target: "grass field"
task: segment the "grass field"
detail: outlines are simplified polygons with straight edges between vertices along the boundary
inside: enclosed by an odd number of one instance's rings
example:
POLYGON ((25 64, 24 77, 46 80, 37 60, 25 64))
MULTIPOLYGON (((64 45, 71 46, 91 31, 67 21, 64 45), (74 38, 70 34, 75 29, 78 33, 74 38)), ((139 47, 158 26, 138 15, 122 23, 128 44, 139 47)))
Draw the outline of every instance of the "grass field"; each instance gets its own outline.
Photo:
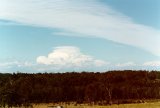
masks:
MULTIPOLYGON (((148 103, 131 104, 122 104, 118 105, 104 106, 99 106, 95 105, 95 106, 81 105, 73 106, 75 105, 61 105, 65 108, 160 108, 160 102, 150 102, 148 103)), ((50 104, 40 104, 38 105, 33 105, 33 108, 52 108, 47 106, 50 106, 50 104)))

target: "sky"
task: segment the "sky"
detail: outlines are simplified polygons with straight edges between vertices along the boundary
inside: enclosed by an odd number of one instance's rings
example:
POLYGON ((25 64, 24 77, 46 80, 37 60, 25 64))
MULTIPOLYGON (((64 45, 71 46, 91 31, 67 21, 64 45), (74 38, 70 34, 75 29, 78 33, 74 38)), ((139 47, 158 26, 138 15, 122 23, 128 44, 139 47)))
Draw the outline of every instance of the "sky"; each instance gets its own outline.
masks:
POLYGON ((74 71, 81 72, 81 71, 104 72, 110 70, 160 70, 160 6, 160 0, 86 0, 13 0, 15 1, 7 0, 0 0, 0 72, 27 72, 31 73, 42 72, 70 72, 74 71))

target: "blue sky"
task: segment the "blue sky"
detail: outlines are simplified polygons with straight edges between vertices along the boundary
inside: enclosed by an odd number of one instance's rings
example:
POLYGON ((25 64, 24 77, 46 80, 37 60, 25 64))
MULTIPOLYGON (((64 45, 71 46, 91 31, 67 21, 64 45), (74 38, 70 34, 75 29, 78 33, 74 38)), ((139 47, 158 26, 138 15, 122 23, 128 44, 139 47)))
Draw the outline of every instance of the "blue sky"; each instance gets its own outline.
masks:
POLYGON ((159 22, 160 16, 160 6, 159 8, 160 1, 158 0, 136 0, 132 1, 128 0, 99 0, 103 2, 104 2, 112 7, 116 10, 121 12, 126 15, 132 18, 135 22, 146 25, 151 26, 158 29, 160 28, 160 20, 159 22))
POLYGON ((8 0, 0 0, 0 72, 14 72, 18 71, 25 72, 46 72, 44 71, 53 72, 80 71, 103 71, 121 69, 133 69, 160 70, 160 20, 160 13, 159 0, 142 0, 140 1, 136 0, 132 1, 126 0, 80 0, 82 1, 74 0, 54 0, 56 1, 48 0, 27 0, 29 1, 21 0, 10 1, 8 0))

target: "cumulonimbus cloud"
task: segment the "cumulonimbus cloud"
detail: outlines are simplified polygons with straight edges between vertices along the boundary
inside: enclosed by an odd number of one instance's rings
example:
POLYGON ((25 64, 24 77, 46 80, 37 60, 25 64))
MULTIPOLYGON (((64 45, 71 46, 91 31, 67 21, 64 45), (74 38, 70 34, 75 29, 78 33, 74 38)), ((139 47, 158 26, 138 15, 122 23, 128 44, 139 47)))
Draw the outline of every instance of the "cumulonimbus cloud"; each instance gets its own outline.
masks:
POLYGON ((85 37, 86 36, 103 38, 109 40, 111 40, 116 42, 133 46, 146 50, 152 53, 153 54, 160 56, 160 30, 155 29, 155 28, 140 24, 133 22, 132 19, 123 14, 119 12, 114 11, 110 6, 104 5, 97 0, 81 0, 77 1, 73 0, 13 0, 15 1, 9 0, 0 0, 0 19, 10 20, 25 24, 45 27, 56 28, 60 29, 62 31, 56 34, 70 35, 70 32, 72 36, 81 36, 85 37))
POLYGON ((95 59, 91 56, 83 54, 78 47, 70 46, 62 46, 60 47, 56 47, 52 52, 47 55, 49 56, 41 56, 37 57, 37 63, 42 64, 61 67, 63 68, 70 67, 68 68, 73 67, 85 67, 98 66, 96 67, 103 66, 104 66, 108 63, 102 60, 95 59))

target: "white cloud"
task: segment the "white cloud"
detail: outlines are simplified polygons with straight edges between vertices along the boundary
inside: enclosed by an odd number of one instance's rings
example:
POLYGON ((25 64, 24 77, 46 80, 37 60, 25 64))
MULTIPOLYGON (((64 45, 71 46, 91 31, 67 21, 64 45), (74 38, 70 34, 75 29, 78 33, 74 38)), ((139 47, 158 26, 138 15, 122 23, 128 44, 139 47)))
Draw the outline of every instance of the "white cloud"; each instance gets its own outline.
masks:
POLYGON ((0 67, 3 68, 1 67, 5 68, 3 67, 8 68, 14 65, 18 65, 19 64, 18 61, 13 61, 9 62, 6 62, 0 63, 0 67))
POLYGON ((49 65, 57 67, 65 68, 76 67, 80 68, 81 67, 87 67, 85 68, 93 66, 95 67, 95 66, 99 67, 100 66, 104 66, 108 64, 108 63, 102 60, 95 59, 91 56, 83 54, 80 50, 79 48, 72 46, 64 46, 60 47, 56 47, 51 53, 49 53, 47 57, 45 56, 41 56, 37 57, 37 63, 42 64, 49 65))
POLYGON ((10 72, 8 73, 13 72, 34 72, 32 73, 36 72, 40 72, 37 70, 42 67, 41 66, 33 62, 28 61, 16 60, 8 60, 10 59, 7 60, 2 62, 1 60, 0 65, 0 72, 10 72))
POLYGON ((131 66, 135 66, 137 65, 133 62, 127 62, 125 63, 119 63, 115 65, 118 67, 127 67, 131 66))
MULTIPOLYGON (((38 26, 57 28, 63 30, 65 30, 57 34, 70 35, 69 32, 73 36, 74 32, 78 36, 84 36, 97 37, 106 39, 125 44, 130 45, 141 48, 150 52, 156 55, 160 56, 160 30, 147 26, 133 22, 129 17, 113 10, 113 9, 106 5, 104 5, 96 0, 41 0, 0 0, 0 19, 12 20, 20 23, 38 26)), ((40 59, 44 59, 46 58, 42 58, 40 59)))
POLYGON ((150 62, 146 62, 142 65, 145 66, 149 66, 156 67, 160 67, 160 61, 148 61, 150 62))
POLYGON ((1 68, 5 69, 17 67, 29 67, 34 66, 34 64, 30 62, 24 61, 26 62, 14 61, 9 61, 5 62, 0 62, 0 69, 3 69, 1 68))
POLYGON ((109 62, 106 62, 102 60, 96 60, 95 59, 94 64, 98 67, 104 66, 110 64, 109 62))

